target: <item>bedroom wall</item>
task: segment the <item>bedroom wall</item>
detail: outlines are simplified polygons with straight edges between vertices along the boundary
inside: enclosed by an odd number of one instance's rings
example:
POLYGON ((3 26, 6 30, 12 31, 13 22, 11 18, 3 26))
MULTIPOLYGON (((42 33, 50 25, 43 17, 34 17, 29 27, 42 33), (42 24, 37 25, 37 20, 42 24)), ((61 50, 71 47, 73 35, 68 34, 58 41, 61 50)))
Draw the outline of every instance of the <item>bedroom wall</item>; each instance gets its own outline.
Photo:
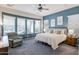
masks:
POLYGON ((55 19, 56 20, 55 23, 55 27, 67 27, 68 25, 68 17, 66 16, 77 14, 79 14, 79 6, 78 6, 65 10, 52 14, 48 15, 43 17, 43 20, 49 20, 49 28, 53 28, 51 27, 50 26, 50 21, 51 19, 55 19), (57 25, 57 17, 59 16, 63 16, 63 25, 57 25))

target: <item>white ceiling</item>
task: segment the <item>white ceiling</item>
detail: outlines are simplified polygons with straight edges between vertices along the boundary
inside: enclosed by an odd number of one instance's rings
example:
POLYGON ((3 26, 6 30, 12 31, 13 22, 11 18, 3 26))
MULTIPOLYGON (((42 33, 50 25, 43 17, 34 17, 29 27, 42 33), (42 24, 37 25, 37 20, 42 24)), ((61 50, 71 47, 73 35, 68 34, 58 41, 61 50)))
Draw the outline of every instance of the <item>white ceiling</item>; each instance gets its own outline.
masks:
POLYGON ((30 13, 41 16, 44 16, 54 13, 67 9, 77 6, 79 6, 78 4, 44 4, 43 8, 44 7, 50 9, 48 10, 42 10, 42 12, 39 12, 37 8, 38 5, 36 4, 13 4, 15 5, 11 6, 11 8, 22 11, 30 13))

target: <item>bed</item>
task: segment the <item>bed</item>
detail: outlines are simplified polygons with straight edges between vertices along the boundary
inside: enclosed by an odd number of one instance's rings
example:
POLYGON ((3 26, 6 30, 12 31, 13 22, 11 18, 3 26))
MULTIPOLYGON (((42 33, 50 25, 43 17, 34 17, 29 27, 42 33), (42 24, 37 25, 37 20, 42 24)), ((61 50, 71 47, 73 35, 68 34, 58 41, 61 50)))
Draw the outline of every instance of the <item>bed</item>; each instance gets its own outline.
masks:
POLYGON ((41 33, 36 35, 35 40, 37 41, 44 42, 48 44, 54 49, 58 48, 59 46, 58 45, 62 42, 66 40, 67 34, 67 28, 61 28, 63 29, 57 28, 53 28, 55 29, 50 29, 49 32, 41 33))

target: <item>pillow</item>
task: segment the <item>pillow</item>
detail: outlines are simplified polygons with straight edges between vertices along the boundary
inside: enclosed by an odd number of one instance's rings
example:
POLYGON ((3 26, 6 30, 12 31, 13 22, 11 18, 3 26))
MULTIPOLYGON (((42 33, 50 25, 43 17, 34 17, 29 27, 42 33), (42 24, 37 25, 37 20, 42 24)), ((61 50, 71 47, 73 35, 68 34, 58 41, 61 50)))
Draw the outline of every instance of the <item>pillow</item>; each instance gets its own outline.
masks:
POLYGON ((61 34, 65 34, 65 30, 61 30, 61 34))
POLYGON ((57 31, 56 35, 57 34, 61 34, 61 31, 57 31))
POLYGON ((64 30, 64 34, 66 34, 67 36, 68 31, 66 30, 64 30))
POLYGON ((54 31, 52 30, 50 30, 50 33, 54 33, 54 31))

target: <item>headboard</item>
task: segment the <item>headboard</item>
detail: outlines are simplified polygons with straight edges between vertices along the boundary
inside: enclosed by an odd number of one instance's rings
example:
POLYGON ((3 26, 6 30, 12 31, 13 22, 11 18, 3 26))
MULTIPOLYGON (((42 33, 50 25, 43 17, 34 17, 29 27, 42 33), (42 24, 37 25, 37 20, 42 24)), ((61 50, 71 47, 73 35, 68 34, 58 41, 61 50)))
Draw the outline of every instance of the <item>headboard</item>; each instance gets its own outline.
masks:
POLYGON ((68 34, 68 30, 67 27, 57 27, 55 28, 50 28, 49 30, 50 32, 60 34, 60 33, 68 35, 66 34, 68 34))

